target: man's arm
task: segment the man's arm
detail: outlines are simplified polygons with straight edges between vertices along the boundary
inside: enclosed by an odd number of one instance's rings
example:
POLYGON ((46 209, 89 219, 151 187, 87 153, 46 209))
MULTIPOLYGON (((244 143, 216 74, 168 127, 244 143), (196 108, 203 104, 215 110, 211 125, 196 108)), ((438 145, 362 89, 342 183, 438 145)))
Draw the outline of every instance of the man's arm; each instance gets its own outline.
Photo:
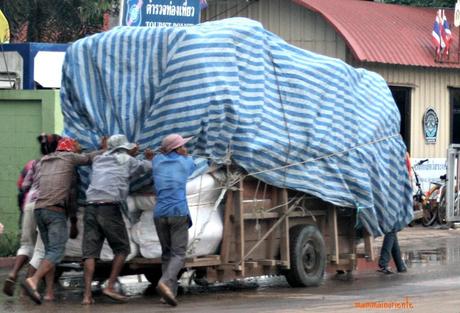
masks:
POLYGON ((132 177, 144 174, 150 172, 152 169, 152 164, 151 160, 138 160, 132 157, 131 156, 129 163, 129 169, 130 177, 132 177))
POLYGON ((34 177, 37 171, 36 172, 37 163, 40 161, 34 161, 33 165, 31 167, 27 172, 20 187, 21 191, 23 192, 27 192, 31 189, 34 179, 34 177))
POLYGON ((83 154, 75 153, 71 153, 71 159, 73 164, 76 165, 88 165, 92 164, 93 159, 98 155, 102 154, 105 150, 99 150, 88 153, 81 153, 83 154))
POLYGON ((196 164, 194 162, 193 158, 189 156, 189 157, 186 158, 188 159, 190 163, 189 164, 190 168, 189 169, 189 176, 193 174, 193 173, 196 169, 196 164))
POLYGON ((90 165, 95 157, 103 153, 107 150, 107 137, 103 136, 102 138, 101 136, 100 150, 95 151, 88 153, 78 154, 80 153, 72 153, 72 162, 76 165, 90 165))

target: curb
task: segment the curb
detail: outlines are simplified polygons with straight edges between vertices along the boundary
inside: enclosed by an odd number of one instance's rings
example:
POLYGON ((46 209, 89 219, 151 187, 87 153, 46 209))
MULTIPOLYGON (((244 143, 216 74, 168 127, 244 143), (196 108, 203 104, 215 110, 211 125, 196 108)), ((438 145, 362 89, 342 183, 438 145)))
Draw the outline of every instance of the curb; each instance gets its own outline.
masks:
POLYGON ((14 262, 16 257, 0 257, 0 268, 11 267, 13 266, 14 262))

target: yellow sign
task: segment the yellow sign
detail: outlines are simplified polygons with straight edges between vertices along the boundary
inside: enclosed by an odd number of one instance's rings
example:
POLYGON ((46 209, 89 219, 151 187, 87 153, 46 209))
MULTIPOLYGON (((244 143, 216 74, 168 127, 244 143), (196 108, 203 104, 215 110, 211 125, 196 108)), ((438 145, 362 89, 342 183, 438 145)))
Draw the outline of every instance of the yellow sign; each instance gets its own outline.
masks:
POLYGON ((10 38, 10 34, 8 22, 2 11, 0 9, 0 43, 9 43, 10 38))

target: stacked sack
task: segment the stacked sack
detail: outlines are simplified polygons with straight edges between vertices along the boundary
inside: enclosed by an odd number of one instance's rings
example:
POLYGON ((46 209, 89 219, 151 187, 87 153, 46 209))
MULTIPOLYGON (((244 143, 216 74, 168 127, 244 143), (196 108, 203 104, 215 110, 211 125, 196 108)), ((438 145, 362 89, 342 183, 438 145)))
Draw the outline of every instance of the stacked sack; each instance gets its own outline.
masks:
MULTIPOLYGON (((223 210, 221 205, 217 202, 222 191, 219 182, 224 176, 220 173, 200 175, 187 183, 187 199, 193 225, 189 230, 189 239, 187 252, 187 256, 199 256, 211 254, 215 254, 222 239, 223 225, 222 214, 223 210)), ((133 225, 131 232, 132 238, 139 246, 141 256, 145 258, 156 258, 161 256, 161 247, 153 220, 153 209, 155 205, 155 197, 151 196, 133 196, 128 202, 129 211, 132 212, 138 210, 142 211, 139 221, 133 225)))

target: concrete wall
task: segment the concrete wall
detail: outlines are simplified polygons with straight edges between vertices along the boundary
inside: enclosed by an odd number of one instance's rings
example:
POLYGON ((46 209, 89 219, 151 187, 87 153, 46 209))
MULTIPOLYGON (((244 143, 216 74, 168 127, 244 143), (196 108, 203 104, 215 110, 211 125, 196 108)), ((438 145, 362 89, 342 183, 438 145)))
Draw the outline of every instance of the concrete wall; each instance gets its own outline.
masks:
POLYGON ((63 128, 63 120, 60 109, 59 90, 6 90, 0 92, 0 170, 0 222, 5 225, 5 231, 17 231, 18 227, 18 221, 17 192, 16 183, 18 176, 24 165, 28 160, 36 158, 40 155, 39 145, 36 138, 41 132, 54 133, 61 133, 63 128))

